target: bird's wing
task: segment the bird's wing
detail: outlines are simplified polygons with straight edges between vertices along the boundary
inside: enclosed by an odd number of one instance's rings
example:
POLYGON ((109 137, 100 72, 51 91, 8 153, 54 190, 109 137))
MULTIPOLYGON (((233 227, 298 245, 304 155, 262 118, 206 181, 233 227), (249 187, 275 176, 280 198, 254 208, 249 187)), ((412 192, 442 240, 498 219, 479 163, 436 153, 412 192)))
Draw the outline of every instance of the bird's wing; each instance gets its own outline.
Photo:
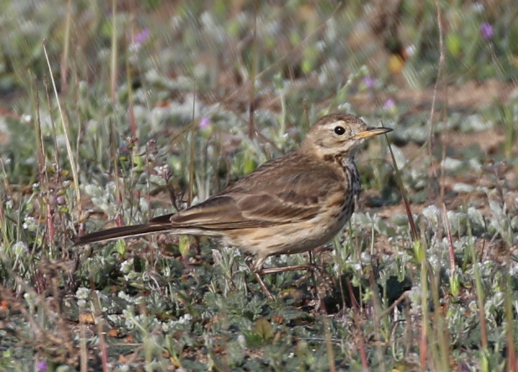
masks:
POLYGON ((173 227, 181 228, 194 227, 210 230, 215 229, 232 229, 262 227, 309 220, 315 217, 325 205, 323 201, 333 199, 337 203, 341 203, 345 195, 344 182, 339 173, 332 169, 324 167, 309 160, 301 159, 292 163, 285 158, 267 163, 232 186, 201 203, 173 215, 163 216, 152 219, 150 223, 171 223, 173 227))

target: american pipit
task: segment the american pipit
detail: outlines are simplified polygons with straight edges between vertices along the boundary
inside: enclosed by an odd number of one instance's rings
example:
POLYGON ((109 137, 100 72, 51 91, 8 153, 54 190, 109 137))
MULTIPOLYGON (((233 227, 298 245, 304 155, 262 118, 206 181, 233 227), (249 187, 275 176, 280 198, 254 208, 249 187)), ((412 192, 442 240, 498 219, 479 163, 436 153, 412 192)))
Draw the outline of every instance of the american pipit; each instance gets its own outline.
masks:
POLYGON ((237 247, 257 257, 252 270, 265 292, 269 293, 259 275, 287 270, 308 269, 307 265, 263 269, 264 260, 271 255, 299 253, 312 250, 328 242, 341 230, 352 215, 361 187, 361 181, 354 160, 355 153, 361 143, 367 138, 392 131, 390 128, 370 128, 359 118, 346 114, 332 114, 323 117, 312 126, 299 150, 265 163, 253 172, 205 201, 178 212, 153 218, 148 223, 104 230, 85 235, 77 238, 76 245, 80 245, 119 238, 142 235, 164 231, 181 235, 201 235, 222 238, 223 244, 237 247))

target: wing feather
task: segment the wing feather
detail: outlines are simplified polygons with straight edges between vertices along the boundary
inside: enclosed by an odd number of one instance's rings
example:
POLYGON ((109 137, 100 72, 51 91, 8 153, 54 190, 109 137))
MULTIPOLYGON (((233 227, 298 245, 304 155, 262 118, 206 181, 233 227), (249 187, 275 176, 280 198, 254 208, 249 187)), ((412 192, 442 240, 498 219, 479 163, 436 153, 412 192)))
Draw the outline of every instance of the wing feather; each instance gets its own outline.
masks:
POLYGON ((323 201, 327 199, 331 193, 341 192, 345 195, 345 189, 343 176, 333 168, 324 166, 298 154, 294 162, 283 157, 281 165, 277 159, 269 162, 228 188, 201 203, 173 215, 155 218, 149 223, 163 223, 165 218, 169 218, 172 227, 194 227, 210 230, 236 229, 261 227, 305 221, 314 218, 324 206, 323 201))

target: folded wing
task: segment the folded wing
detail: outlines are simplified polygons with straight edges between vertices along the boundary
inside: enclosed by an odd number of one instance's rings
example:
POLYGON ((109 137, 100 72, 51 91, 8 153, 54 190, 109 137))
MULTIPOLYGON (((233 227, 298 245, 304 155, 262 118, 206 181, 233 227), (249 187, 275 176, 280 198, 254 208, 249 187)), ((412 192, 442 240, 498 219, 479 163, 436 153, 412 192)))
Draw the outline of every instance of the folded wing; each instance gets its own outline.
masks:
POLYGON ((311 219, 318 215, 321 209, 326 207, 323 202, 332 194, 336 194, 337 188, 344 188, 344 183, 340 174, 331 168, 326 168, 308 159, 298 157, 298 161, 292 162, 284 157, 283 164, 290 164, 289 167, 276 164, 279 160, 274 160, 265 164, 255 172, 242 179, 235 184, 201 203, 175 214, 157 217, 151 220, 148 224, 161 224, 170 223, 172 228, 199 228, 205 230, 229 230, 245 228, 263 227, 300 222, 311 219), (312 176, 311 167, 319 167, 319 173, 323 176, 316 178, 312 176))

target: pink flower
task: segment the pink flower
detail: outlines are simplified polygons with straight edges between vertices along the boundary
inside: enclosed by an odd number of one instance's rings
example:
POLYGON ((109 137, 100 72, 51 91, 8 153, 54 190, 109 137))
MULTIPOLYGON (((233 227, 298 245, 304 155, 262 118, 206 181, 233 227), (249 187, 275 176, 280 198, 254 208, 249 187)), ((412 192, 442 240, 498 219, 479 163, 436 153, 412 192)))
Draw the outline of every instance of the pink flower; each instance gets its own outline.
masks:
POLYGON ((376 82, 373 78, 369 76, 365 76, 363 80, 364 85, 368 88, 372 88, 374 87, 376 82))
POLYGON ((384 107, 385 110, 390 111, 395 109, 395 103, 394 99, 390 98, 385 102, 383 107, 384 107))
POLYGON ((208 128, 210 125, 210 118, 206 117, 203 117, 200 122, 199 124, 199 128, 202 129, 208 128))
POLYGON ((149 37, 151 33, 149 29, 148 28, 144 28, 143 30, 136 35, 134 36, 133 41, 134 44, 141 44, 145 42, 149 37))
POLYGON ((46 361, 38 361, 36 364, 36 371, 41 372, 47 371, 48 369, 48 365, 46 361))
POLYGON ((494 30, 492 26, 492 25, 487 22, 484 22, 480 27, 480 32, 483 39, 488 40, 492 39, 494 35, 494 30))

